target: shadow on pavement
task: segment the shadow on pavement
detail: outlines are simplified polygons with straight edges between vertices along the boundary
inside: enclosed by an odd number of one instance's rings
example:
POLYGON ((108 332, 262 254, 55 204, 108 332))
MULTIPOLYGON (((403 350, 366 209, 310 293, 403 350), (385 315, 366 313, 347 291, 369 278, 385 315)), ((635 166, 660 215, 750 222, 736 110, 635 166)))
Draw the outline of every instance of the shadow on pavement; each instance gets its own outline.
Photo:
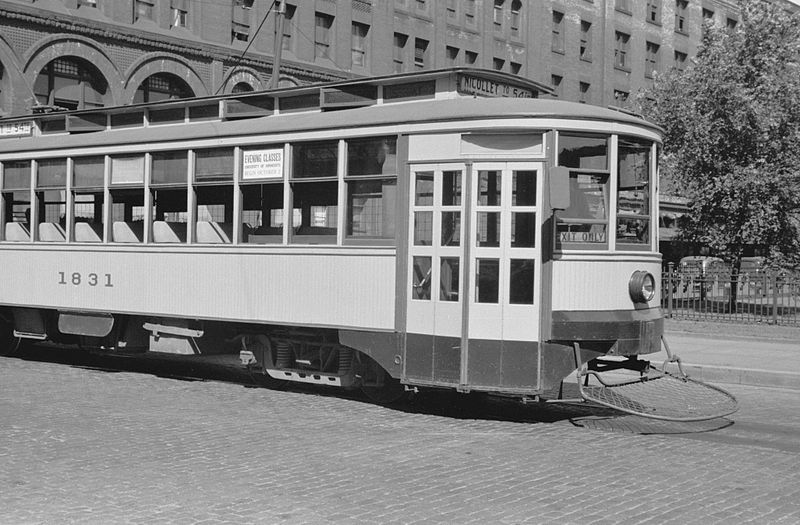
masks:
MULTIPOLYGON (((674 422, 657 420, 631 415, 611 409, 578 402, 556 403, 537 402, 521 403, 518 398, 496 396, 478 392, 463 394, 448 390, 430 389, 411 394, 401 401, 387 406, 392 410, 412 414, 432 415, 463 420, 480 420, 525 423, 554 423, 567 421, 576 427, 585 429, 643 434, 695 434, 715 431, 732 425, 733 421, 724 418, 700 422, 674 422)), ((22 347, 10 357, 29 361, 46 362, 111 373, 131 372, 184 381, 219 381, 237 384, 250 388, 269 388, 310 395, 341 398, 373 405, 358 391, 291 383, 283 383, 278 389, 273 385, 265 385, 265 379, 259 374, 254 374, 238 364, 238 356, 178 356, 166 354, 105 354, 90 353, 74 347, 59 347, 43 344, 22 347)), ((577 388, 565 382, 564 397, 577 398, 577 388)))

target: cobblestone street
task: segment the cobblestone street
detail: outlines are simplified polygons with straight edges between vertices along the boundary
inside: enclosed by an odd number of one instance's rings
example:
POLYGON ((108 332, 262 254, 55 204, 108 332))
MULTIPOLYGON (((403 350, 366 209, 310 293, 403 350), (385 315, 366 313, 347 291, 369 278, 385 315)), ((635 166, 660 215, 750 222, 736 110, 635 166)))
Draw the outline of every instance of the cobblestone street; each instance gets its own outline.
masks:
POLYGON ((722 422, 677 425, 606 413, 594 416, 582 409, 526 407, 501 401, 481 401, 477 409, 443 394, 423 396, 398 408, 377 407, 354 396, 329 395, 318 391, 279 391, 216 380, 185 380, 132 371, 110 371, 97 361, 65 358, 63 362, 0 358, 0 522, 5 523, 566 523, 797 523, 800 519, 800 472, 797 468, 799 417, 797 393, 739 386, 731 390, 739 399, 742 410, 722 422), (747 427, 771 424, 775 440, 752 440, 747 427))

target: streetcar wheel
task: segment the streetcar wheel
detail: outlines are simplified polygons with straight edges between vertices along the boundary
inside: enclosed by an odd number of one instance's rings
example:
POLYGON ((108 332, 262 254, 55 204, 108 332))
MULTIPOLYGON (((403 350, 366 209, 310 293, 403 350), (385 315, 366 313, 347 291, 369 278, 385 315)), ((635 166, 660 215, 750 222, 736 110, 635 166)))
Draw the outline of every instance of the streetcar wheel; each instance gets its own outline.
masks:
POLYGON ((405 397, 406 393, 405 388, 398 379, 393 379, 384 369, 380 368, 378 373, 382 375, 376 386, 362 386, 361 390, 369 400, 377 404, 386 405, 398 402, 405 397))

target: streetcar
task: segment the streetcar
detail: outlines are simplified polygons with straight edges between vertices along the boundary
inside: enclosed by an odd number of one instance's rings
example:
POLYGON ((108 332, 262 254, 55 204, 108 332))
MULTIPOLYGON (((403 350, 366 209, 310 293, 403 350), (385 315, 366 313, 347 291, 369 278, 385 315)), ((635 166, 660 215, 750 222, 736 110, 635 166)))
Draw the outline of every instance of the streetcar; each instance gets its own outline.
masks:
POLYGON ((545 85, 502 72, 465 68, 449 68, 255 92, 77 111, 52 111, 0 120, 0 327, 6 352, 31 339, 105 352, 151 352, 187 355, 232 354, 270 383, 299 382, 364 391, 371 399, 387 403, 411 390, 430 388, 511 396, 526 400, 557 400, 564 380, 576 375, 582 398, 652 417, 695 419, 723 416, 735 410, 735 401, 721 390, 658 370, 640 357, 662 350, 664 322, 660 308, 657 167, 661 129, 629 112, 556 100, 545 85), (606 371, 633 370, 635 378, 618 384, 602 380, 606 371), (671 405, 683 396, 691 400, 682 408, 671 405))

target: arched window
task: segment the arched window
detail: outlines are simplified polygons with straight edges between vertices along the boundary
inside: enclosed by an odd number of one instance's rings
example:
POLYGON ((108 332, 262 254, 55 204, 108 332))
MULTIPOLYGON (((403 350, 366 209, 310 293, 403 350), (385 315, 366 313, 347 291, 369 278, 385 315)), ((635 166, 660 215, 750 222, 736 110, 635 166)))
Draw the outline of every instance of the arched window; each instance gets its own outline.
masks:
POLYGON ((141 103, 184 98, 195 97, 194 93, 185 81, 174 75, 169 73, 157 73, 147 78, 138 88, 134 97, 134 103, 141 103))
POLYGON ((34 92, 39 104, 63 107, 69 109, 81 109, 104 106, 107 101, 107 95, 109 94, 108 83, 99 71, 87 61, 76 57, 61 57, 50 62, 41 70, 34 84, 34 92))
POLYGON ((235 84, 232 90, 232 93, 240 93, 251 92, 255 90, 249 83, 245 82, 239 82, 235 84))

